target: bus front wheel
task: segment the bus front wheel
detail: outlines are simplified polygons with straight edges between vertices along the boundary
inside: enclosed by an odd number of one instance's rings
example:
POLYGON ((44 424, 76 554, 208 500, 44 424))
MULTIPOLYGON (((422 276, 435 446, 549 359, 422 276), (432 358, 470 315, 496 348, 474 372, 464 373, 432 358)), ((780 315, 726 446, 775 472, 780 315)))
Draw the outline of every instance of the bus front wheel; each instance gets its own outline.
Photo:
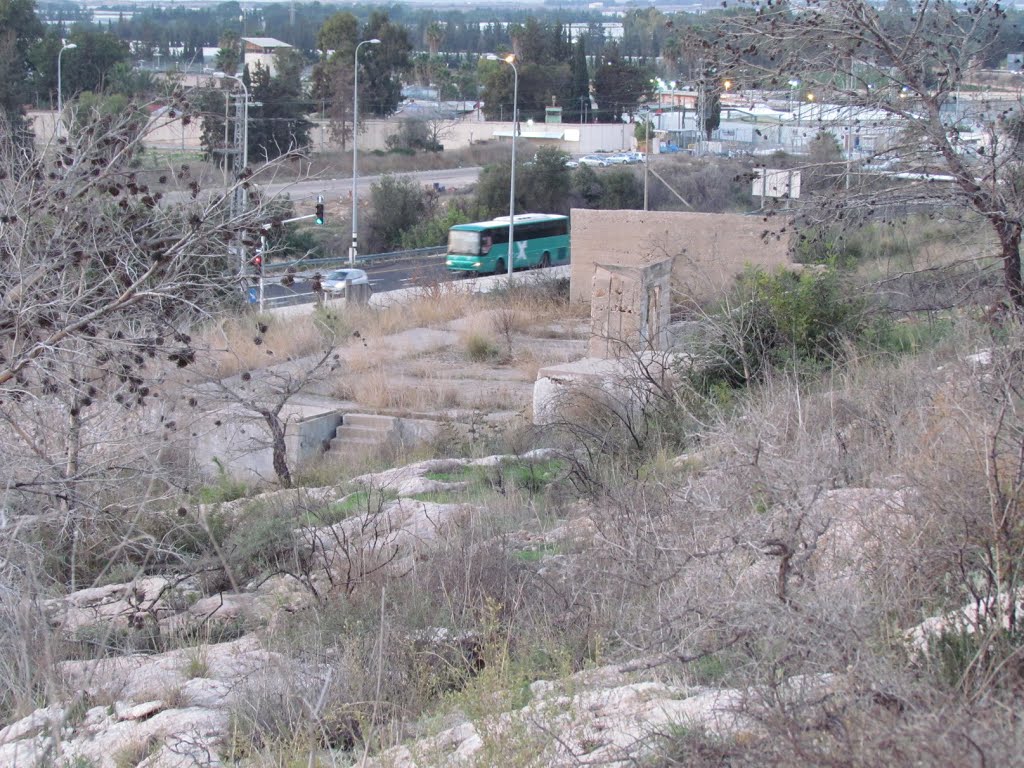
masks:
POLYGON ((498 259, 495 265, 495 270, 494 274, 503 274, 505 271, 505 263, 502 259, 498 259))

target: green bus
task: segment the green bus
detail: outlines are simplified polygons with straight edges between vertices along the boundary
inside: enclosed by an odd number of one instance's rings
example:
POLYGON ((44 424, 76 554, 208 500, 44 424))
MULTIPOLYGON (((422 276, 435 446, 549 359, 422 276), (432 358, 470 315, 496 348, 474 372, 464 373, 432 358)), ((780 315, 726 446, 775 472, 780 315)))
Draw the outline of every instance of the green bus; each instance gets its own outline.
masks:
MULTIPOLYGON (((450 228, 446 264, 449 271, 482 274, 501 274, 507 271, 509 218, 505 216, 488 221, 456 225, 450 228)), ((513 249, 514 269, 542 267, 569 263, 569 223, 567 215, 534 214, 515 215, 513 249)))

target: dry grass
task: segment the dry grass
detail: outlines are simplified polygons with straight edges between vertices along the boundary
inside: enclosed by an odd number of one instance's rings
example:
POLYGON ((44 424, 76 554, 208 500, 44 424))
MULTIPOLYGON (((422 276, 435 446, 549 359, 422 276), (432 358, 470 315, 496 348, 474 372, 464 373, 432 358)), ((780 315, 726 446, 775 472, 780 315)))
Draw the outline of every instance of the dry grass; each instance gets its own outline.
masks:
POLYGON ((388 373, 381 365, 376 368, 361 372, 354 380, 349 379, 347 383, 353 400, 366 407, 379 410, 386 409, 405 409, 412 406, 412 400, 407 389, 399 389, 390 383, 388 373))
POLYGON ((467 293, 450 284, 441 283, 436 285, 421 287, 421 294, 417 299, 385 308, 378 313, 375 330, 377 335, 386 335, 418 327, 431 327, 445 323, 471 312, 480 300, 478 296, 467 293))
POLYGON ((201 330, 198 335, 197 347, 208 351, 215 377, 224 378, 243 372, 266 367, 318 352, 333 335, 314 315, 289 318, 279 318, 272 315, 245 314, 223 319, 201 330))
POLYGON ((351 400, 366 408, 383 411, 420 412, 471 406, 471 392, 460 388, 448 380, 425 377, 411 384, 406 378, 396 379, 386 366, 380 364, 341 378, 332 391, 333 396, 351 400))
POLYGON ((529 349, 524 349, 519 351, 515 360, 517 367, 523 374, 526 379, 531 381, 535 381, 541 368, 549 364, 548 362, 541 361, 533 350, 529 349))
MULTIPOLYGON (((416 328, 439 328, 456 319, 486 312, 489 317, 483 320, 494 344, 510 358, 513 335, 530 335, 530 329, 539 327, 538 336, 552 337, 551 324, 575 323, 588 315, 587 305, 570 305, 553 283, 520 286, 495 294, 471 294, 449 282, 422 286, 417 298, 382 308, 367 306, 348 306, 319 310, 307 315, 284 317, 246 313, 217 320, 199 330, 197 344, 208 352, 212 368, 211 376, 223 378, 318 352, 327 343, 347 344, 346 355, 349 371, 365 371, 376 367, 379 355, 373 344, 375 340, 416 328)), ((560 332, 554 336, 572 335, 560 332)))
MULTIPOLYGON (((507 163, 510 158, 511 145, 494 142, 478 142, 470 146, 437 153, 422 152, 412 156, 399 154, 382 154, 361 151, 359 159, 360 171, 368 176, 386 173, 401 173, 448 168, 482 166, 494 163, 507 163)), ((274 168, 274 181, 299 180, 305 178, 331 178, 351 175, 351 151, 330 148, 326 151, 314 154, 311 163, 291 163, 274 168)), ((270 179, 260 176, 260 183, 269 183, 270 179)))

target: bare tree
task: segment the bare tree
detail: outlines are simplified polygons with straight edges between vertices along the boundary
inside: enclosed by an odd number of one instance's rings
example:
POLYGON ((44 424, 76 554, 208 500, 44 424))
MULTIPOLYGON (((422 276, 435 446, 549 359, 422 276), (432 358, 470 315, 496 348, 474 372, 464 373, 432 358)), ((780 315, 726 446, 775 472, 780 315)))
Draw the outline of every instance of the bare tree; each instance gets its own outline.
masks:
MULTIPOLYGON (((74 517, 109 506, 134 482, 149 488, 136 498, 154 498, 155 469, 166 462, 165 440, 176 430, 172 391, 163 389, 178 369, 191 365, 196 353, 190 333, 193 323, 231 297, 239 266, 229 254, 229 244, 251 239, 259 224, 260 205, 232 213, 229 206, 233 188, 202 196, 187 167, 146 174, 136 169, 147 130, 133 109, 127 114, 101 114, 35 155, 9 141, 10 132, 0 130, 0 443, 4 458, 0 479, 7 492, 3 504, 12 509, 58 509, 74 517), (171 175, 187 190, 164 195, 171 175)), ((177 101, 175 110, 189 107, 177 101)))
POLYGON ((906 170, 920 171, 915 179, 875 173, 853 178, 851 163, 833 177, 832 188, 803 208, 813 223, 875 216, 888 205, 927 211, 955 207, 986 221, 998 243, 1005 290, 1012 305, 1024 310, 1020 250, 1024 205, 1016 179, 1023 160, 1016 139, 1021 106, 1015 93, 963 93, 1006 21, 999 3, 979 0, 963 5, 923 0, 909 4, 891 4, 882 9, 862 0, 811 0, 796 13, 789 5, 756 1, 740 4, 739 12, 720 19, 710 43, 725 71, 755 85, 787 91, 795 82, 822 107, 807 129, 816 133, 824 125, 841 137, 848 159, 858 143, 873 149, 875 157, 897 158, 906 170))
POLYGON ((247 372, 231 379, 218 381, 213 384, 213 399, 239 406, 244 412, 256 415, 263 423, 272 453, 273 468, 279 482, 286 488, 292 487, 292 478, 288 458, 286 434, 289 417, 285 411, 286 407, 296 395, 309 389, 314 382, 322 380, 339 367, 339 357, 333 344, 327 344, 321 353, 309 359, 290 362, 251 373, 247 372))

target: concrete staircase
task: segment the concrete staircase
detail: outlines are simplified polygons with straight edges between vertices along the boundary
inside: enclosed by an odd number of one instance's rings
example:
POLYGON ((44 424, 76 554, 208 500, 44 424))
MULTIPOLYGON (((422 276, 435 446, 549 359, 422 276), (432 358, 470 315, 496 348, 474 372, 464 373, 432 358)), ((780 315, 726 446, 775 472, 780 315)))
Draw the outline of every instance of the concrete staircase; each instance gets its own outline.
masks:
POLYGON ((330 451, 369 452, 386 445, 396 432, 397 418, 372 414, 346 413, 343 418, 342 424, 337 427, 335 435, 330 442, 330 451))

